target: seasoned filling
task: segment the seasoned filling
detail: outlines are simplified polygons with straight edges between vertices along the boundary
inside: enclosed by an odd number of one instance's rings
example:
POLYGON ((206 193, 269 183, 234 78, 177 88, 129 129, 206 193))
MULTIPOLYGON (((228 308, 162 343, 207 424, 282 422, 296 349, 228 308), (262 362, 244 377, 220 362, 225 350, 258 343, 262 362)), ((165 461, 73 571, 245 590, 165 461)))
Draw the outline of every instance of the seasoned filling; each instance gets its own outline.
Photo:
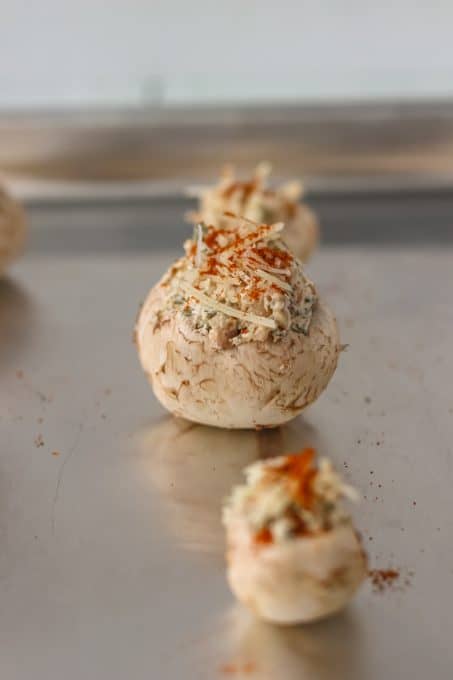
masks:
POLYGON ((303 192, 303 187, 300 182, 294 181, 272 190, 267 187, 267 179, 271 169, 267 163, 262 163, 257 167, 253 176, 250 181, 238 181, 235 177, 233 168, 227 167, 219 183, 213 187, 202 189, 196 192, 200 202, 200 209, 188 215, 189 220, 194 223, 204 222, 228 229, 230 225, 224 214, 229 212, 243 216, 256 222, 272 223, 278 221, 287 222, 297 214, 298 204, 303 192))
POLYGON ((317 300, 316 291, 312 282, 305 277, 301 264, 291 253, 280 238, 282 223, 270 225, 257 223, 228 214, 227 219, 234 224, 234 228, 228 229, 200 224, 195 227, 193 238, 185 243, 186 255, 173 266, 163 283, 168 290, 165 306, 159 313, 156 323, 162 323, 169 314, 177 314, 182 325, 186 324, 207 336, 214 346, 225 348, 254 340, 263 341, 269 338, 276 342, 291 330, 299 333, 308 334, 313 310, 317 300))
POLYGON ((227 503, 224 512, 224 520, 227 524, 232 518, 239 516, 249 527, 257 544, 269 544, 303 536, 311 536, 323 533, 350 521, 349 516, 342 507, 341 500, 346 497, 353 500, 357 498, 355 490, 344 484, 327 459, 321 459, 316 466, 314 449, 308 448, 301 452, 253 464, 245 470, 246 484, 236 487, 227 503))

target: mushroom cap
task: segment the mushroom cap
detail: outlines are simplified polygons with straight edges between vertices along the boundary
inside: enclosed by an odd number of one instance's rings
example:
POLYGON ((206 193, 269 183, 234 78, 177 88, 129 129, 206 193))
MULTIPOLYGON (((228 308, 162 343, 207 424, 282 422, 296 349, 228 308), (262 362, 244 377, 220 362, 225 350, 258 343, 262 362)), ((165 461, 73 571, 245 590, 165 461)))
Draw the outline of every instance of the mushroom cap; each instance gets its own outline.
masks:
POLYGON ((151 321, 166 303, 168 273, 150 292, 139 314, 135 336, 141 363, 161 404, 173 414, 198 423, 227 428, 252 428, 275 427, 291 420, 318 397, 327 385, 336 368, 339 351, 339 340, 335 318, 329 309, 319 300, 315 306, 307 335, 290 330, 279 340, 253 341, 221 349, 214 347, 207 338, 175 314, 168 315, 162 322, 151 321))
POLYGON ((293 253, 303 262, 307 262, 310 258, 318 243, 320 230, 318 220, 314 212, 304 202, 297 205, 294 217, 286 221, 283 235, 283 239, 293 253))
POLYGON ((26 222, 24 213, 21 207, 4 189, 0 187, 0 276, 3 274, 7 267, 21 252, 24 244, 26 233, 26 222))
POLYGON ((319 241, 319 223, 315 214, 303 200, 304 188, 300 181, 292 181, 272 189, 268 188, 267 181, 272 168, 266 161, 258 165, 251 177, 244 181, 239 181, 236 177, 234 167, 229 165, 225 167, 219 183, 213 186, 194 188, 187 193, 198 198, 198 209, 187 214, 188 221, 194 224, 202 222, 224 228, 231 228, 231 220, 225 215, 233 213, 255 221, 284 222, 285 228, 282 237, 296 257, 303 262, 307 262, 319 241))
POLYGON ((228 561, 227 577, 232 590, 238 599, 262 619, 281 624, 308 622, 323 618, 343 608, 355 593, 367 574, 367 559, 357 534, 350 522, 318 535, 302 537, 268 545, 257 545, 253 540, 252 534, 242 518, 236 517, 227 523, 228 561))

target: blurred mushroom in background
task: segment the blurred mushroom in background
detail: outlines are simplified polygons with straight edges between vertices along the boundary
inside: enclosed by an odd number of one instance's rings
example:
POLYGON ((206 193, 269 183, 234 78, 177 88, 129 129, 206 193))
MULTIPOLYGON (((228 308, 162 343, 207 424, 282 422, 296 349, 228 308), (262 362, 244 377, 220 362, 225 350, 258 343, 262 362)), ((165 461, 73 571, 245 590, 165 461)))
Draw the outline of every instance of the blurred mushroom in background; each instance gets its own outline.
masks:
POLYGON ((1 184, 0 187, 0 276, 4 275, 7 268, 10 264, 21 252, 25 243, 26 231, 26 221, 24 211, 20 205, 8 192, 1 184))
POLYGON ((307 204, 301 201, 304 191, 302 182, 295 180, 271 189, 267 181, 271 171, 270 164, 263 162, 258 165, 252 177, 244 181, 238 181, 233 165, 226 166, 219 182, 213 186, 189 189, 188 193, 199 200, 198 210, 187 213, 187 220, 194 224, 201 222, 221 228, 231 229, 231 221, 228 217, 228 213, 244 217, 258 223, 262 222, 266 223, 283 222, 285 226, 283 234, 283 239, 295 256, 303 262, 308 261, 319 241, 319 223, 315 214, 307 204))

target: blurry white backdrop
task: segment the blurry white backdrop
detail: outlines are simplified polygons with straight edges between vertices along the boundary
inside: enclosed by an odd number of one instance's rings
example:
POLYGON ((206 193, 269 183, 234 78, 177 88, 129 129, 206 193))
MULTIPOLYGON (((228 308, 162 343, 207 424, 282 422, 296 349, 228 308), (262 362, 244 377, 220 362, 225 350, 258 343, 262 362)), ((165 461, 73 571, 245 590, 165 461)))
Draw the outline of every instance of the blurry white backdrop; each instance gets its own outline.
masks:
POLYGON ((355 99, 383 97, 440 97, 453 95, 453 50, 452 46, 453 4, 450 0, 438 0, 430 3, 405 0, 378 3, 360 0, 321 0, 317 2, 236 0, 226 2, 170 0, 40 0, 1 2, 0 41, 0 109, 118 106, 133 107, 145 104, 277 100, 355 99))

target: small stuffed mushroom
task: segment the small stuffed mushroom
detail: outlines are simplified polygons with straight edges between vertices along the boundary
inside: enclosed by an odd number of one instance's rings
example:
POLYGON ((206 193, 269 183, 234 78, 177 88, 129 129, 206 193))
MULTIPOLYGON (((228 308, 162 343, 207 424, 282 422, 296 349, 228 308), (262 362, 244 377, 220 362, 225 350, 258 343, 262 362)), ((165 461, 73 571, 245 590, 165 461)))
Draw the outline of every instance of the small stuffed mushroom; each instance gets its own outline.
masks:
POLYGON ((231 228, 231 222, 228 218, 228 213, 236 214, 257 222, 285 222, 285 227, 282 237, 293 253, 303 262, 308 261, 319 239, 319 228, 318 221, 313 211, 301 200, 303 193, 303 184, 298 181, 293 181, 271 190, 266 183, 271 167, 266 163, 262 163, 256 169, 252 178, 246 181, 237 181, 232 167, 227 167, 219 183, 213 187, 203 188, 192 192, 199 200, 199 207, 197 211, 188 214, 188 220, 193 223, 203 222, 224 228, 231 228))
POLYGON ((0 276, 2 276, 10 263, 19 255, 23 248, 26 232, 26 223, 24 213, 19 204, 0 186, 0 276))
POLYGON ((228 428, 257 428, 278 426, 294 418, 324 390, 335 370, 339 351, 339 343, 335 318, 318 297, 313 283, 305 277, 301 264, 280 239, 282 225, 259 225, 247 220, 237 220, 235 230, 198 225, 194 239, 186 242, 186 256, 177 261, 151 291, 142 308, 137 322, 135 337, 141 363, 160 402, 173 414, 198 423, 228 428))
POLYGON ((356 498, 356 492, 344 484, 334 471, 330 462, 324 459, 316 466, 314 449, 306 449, 302 453, 285 456, 253 464, 245 469, 247 484, 235 488, 225 507, 223 519, 227 534, 228 579, 234 594, 260 618, 276 623, 289 624, 314 621, 335 613, 346 605, 367 575, 367 558, 351 520, 340 503, 343 497, 356 498))

